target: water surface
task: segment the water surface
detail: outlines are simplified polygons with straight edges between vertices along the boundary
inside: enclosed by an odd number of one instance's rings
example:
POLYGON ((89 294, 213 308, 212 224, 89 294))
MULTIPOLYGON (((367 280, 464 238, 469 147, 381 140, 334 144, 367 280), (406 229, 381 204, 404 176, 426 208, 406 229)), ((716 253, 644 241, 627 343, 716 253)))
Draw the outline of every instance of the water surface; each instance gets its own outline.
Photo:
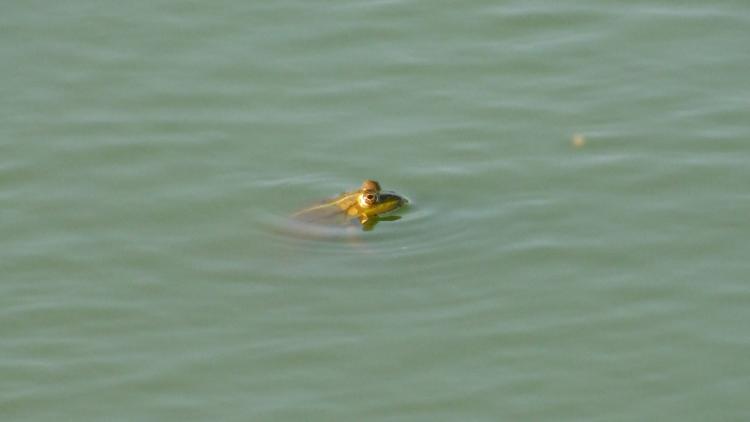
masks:
POLYGON ((750 157, 749 6, 740 1, 704 2, 470 2, 371 1, 175 2, 72 2, 9 2, 0 17, 0 203, 0 419, 5 420, 358 420, 740 421, 750 419, 750 331, 750 244, 750 157), (295 209, 355 187, 370 177, 413 201, 400 220, 380 223, 372 231, 348 230, 334 237, 296 237, 285 220, 295 209))

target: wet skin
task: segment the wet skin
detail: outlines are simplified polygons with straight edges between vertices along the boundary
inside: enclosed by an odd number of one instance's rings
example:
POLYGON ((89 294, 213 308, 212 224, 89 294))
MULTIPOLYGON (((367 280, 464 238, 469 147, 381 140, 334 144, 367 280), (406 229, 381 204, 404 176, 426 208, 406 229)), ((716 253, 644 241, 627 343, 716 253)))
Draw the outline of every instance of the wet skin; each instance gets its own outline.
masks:
MULTIPOLYGON (((295 214, 293 217, 309 221, 315 221, 343 214, 348 220, 357 218, 365 230, 371 229, 378 220, 378 216, 395 210, 408 203, 407 199, 392 192, 385 192, 381 190, 379 183, 373 180, 365 180, 359 190, 343 194, 331 201, 302 210, 295 214)), ((380 220, 394 220, 399 218, 389 217, 380 220)))

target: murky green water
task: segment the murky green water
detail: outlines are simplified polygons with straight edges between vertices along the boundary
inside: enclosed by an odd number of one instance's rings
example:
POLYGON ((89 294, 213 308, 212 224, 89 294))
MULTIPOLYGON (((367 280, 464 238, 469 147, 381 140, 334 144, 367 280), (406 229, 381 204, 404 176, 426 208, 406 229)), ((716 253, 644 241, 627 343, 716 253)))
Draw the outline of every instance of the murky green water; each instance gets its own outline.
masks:
POLYGON ((750 4, 743 1, 591 1, 544 2, 306 1, 71 1, 5 1, 0 21, 0 418, 4 421, 252 420, 257 421, 504 421, 742 421, 750 419, 750 188, 750 4), (299 207, 359 185, 369 177, 413 200, 399 221, 380 222, 371 233, 348 228, 334 237, 298 236, 286 217, 299 207))

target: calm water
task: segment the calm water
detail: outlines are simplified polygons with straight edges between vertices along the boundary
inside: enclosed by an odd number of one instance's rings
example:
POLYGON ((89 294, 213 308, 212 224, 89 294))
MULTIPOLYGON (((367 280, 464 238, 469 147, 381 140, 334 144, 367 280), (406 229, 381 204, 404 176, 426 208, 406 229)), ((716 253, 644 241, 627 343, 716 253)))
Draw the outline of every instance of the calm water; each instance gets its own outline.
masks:
POLYGON ((17 1, 5 1, 0 23, 0 413, 2 421, 182 421, 186 420, 287 421, 750 421, 750 106, 750 3, 743 1, 507 1, 503 2, 347 1, 17 1), (359 185, 364 178, 372 178, 413 200, 399 221, 380 222, 371 233, 349 228, 332 237, 296 236, 286 217, 299 207, 359 185), (584 145, 570 143, 579 134, 584 145))

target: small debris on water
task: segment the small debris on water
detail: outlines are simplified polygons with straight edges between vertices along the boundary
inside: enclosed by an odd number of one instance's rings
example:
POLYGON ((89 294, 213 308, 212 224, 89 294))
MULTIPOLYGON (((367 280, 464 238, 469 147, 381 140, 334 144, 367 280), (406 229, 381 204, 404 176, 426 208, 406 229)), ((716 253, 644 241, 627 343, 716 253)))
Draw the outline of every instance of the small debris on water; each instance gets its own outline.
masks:
POLYGON ((577 134, 574 134, 571 141, 571 145, 575 148, 581 148, 585 146, 586 142, 586 140, 583 134, 575 133, 577 134))

